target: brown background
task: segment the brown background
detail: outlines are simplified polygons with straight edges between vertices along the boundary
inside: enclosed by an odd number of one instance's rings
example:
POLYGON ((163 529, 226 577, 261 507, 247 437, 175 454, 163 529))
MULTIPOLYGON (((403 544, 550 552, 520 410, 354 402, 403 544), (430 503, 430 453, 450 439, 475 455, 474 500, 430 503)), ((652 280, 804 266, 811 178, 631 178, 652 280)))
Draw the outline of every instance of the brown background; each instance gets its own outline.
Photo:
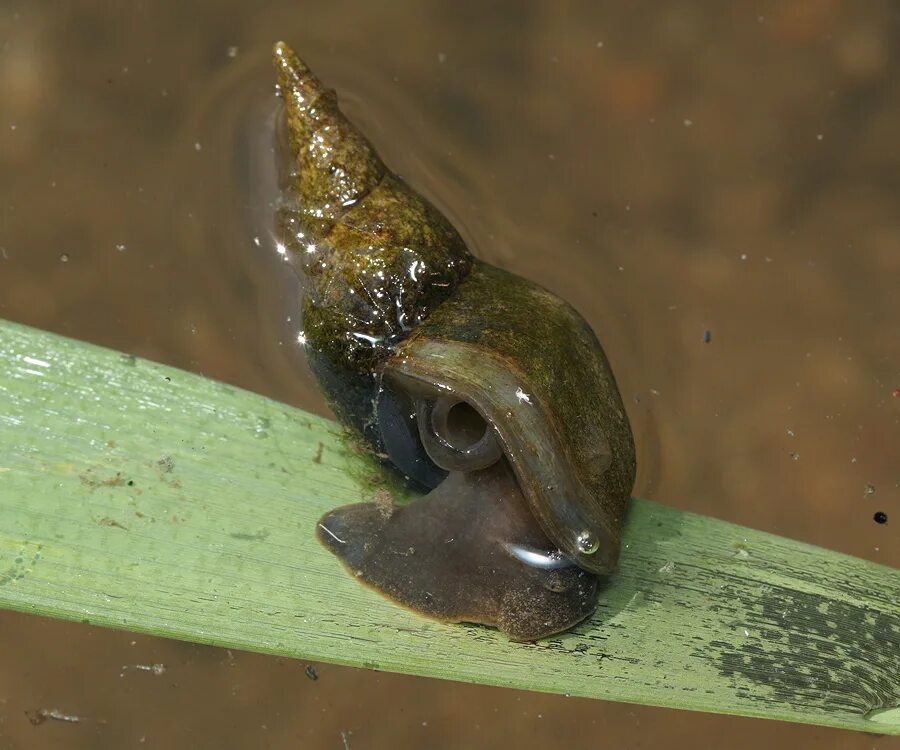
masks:
MULTIPOLYGON (((204 373, 319 413, 327 413, 292 342, 293 282, 271 251, 273 83, 266 61, 272 41, 285 37, 341 96, 346 109, 376 143, 389 163, 445 210, 480 256, 540 282, 574 303, 595 327, 616 369, 639 442, 639 495, 900 567, 900 376, 900 5, 895 2, 495 2, 138 2, 6 3, 0 5, 0 316, 204 373), (875 510, 888 512, 888 525, 873 523, 875 510)), ((220 747, 224 748, 587 747, 900 747, 894 738, 454 684, 320 665, 316 682, 304 675, 304 664, 2 613, 0 617, 0 748, 220 747), (83 720, 32 725, 24 712, 54 708, 83 720), (159 676, 133 666, 165 664, 159 676)))

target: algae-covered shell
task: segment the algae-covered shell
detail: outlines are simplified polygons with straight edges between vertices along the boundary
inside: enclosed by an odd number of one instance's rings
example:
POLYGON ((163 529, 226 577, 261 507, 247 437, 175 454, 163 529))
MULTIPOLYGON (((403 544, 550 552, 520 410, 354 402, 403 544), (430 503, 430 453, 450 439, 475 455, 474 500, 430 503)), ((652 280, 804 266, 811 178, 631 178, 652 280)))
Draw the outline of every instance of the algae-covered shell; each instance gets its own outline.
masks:
POLYGON ((625 507, 635 478, 635 452, 629 424, 609 363, 592 330, 571 306, 536 284, 472 258, 456 230, 439 211, 387 169, 371 145, 340 112, 336 98, 284 44, 274 50, 287 139, 284 197, 278 213, 279 234, 307 278, 302 320, 310 364, 337 416, 405 475, 443 497, 387 513, 369 504, 334 510, 320 522, 320 538, 363 580, 397 601, 444 620, 465 619, 499 625, 513 637, 528 639, 567 627, 591 613, 596 601, 596 584, 589 575, 611 573, 618 558, 625 507), (433 547, 445 527, 451 544, 464 537, 466 546, 459 554, 434 554, 397 566, 405 551, 433 547), (491 502, 458 498, 470 491, 495 493, 491 502), (497 581, 475 580, 487 564, 497 581))
POLYGON ((341 419, 363 433, 377 447, 379 440, 371 425, 373 418, 371 401, 377 391, 372 376, 397 343, 443 301, 452 295, 473 262, 461 237, 441 213, 384 166, 374 149, 338 108, 336 94, 324 86, 287 46, 278 44, 274 55, 285 116, 289 155, 284 177, 287 184, 277 218, 283 244, 297 258, 308 282, 303 314, 304 333, 312 366, 341 419))

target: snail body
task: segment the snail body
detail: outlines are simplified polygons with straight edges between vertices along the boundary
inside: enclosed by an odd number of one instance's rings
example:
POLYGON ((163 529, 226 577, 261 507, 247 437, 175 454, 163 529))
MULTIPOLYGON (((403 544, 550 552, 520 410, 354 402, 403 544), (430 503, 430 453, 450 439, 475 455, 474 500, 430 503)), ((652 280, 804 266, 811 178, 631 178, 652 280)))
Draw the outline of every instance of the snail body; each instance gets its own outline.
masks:
POLYGON ((338 109, 337 100, 284 44, 277 44, 274 55, 286 129, 284 197, 277 216, 284 245, 299 262, 309 286, 303 304, 304 335, 310 365, 337 417, 405 476, 431 493, 399 509, 362 503, 329 511, 319 523, 319 538, 361 580, 401 604, 440 620, 477 622, 497 626, 515 640, 533 640, 569 628, 592 613, 597 603, 599 577, 615 570, 625 507, 636 475, 631 429, 610 366, 592 330, 572 307, 538 285, 474 258, 446 217, 386 168, 371 145, 338 109))

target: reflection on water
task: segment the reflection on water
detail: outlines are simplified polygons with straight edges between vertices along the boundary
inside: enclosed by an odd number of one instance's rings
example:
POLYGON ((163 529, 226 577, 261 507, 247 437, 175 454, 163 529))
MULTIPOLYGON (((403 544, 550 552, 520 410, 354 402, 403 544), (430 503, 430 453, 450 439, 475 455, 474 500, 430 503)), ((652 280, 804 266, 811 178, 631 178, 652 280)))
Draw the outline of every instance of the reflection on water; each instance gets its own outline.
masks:
MULTIPOLYGON (((272 171, 270 43, 289 40, 341 94, 346 112, 366 130, 387 162, 451 216, 477 255, 544 284, 576 305, 597 331, 616 369, 635 429, 640 459, 640 495, 900 567, 900 461, 900 357, 898 277, 900 273, 898 15, 890 1, 854 4, 815 0, 735 5, 711 2, 545 4, 451 2, 372 4, 336 0, 311 10, 288 2, 74 3, 50 13, 18 1, 0 7, 0 315, 197 371, 326 414, 295 344, 296 282, 273 251, 266 215, 272 171)), ((0 662, 0 747, 94 747, 149 746, 294 747, 543 746, 566 736, 571 747, 702 744, 712 731, 727 733, 733 746, 890 747, 898 741, 811 728, 459 685, 322 665, 305 674, 305 664, 2 614, 0 638, 16 645, 0 662)))

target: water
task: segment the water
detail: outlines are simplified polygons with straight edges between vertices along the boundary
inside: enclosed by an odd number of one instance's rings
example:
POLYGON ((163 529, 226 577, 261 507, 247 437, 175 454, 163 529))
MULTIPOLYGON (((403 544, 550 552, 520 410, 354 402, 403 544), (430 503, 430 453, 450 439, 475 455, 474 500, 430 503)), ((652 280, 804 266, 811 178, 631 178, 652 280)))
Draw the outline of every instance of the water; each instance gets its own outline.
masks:
MULTIPOLYGON (((271 247, 266 205, 273 188, 270 45, 283 37, 330 83, 389 164, 445 211, 478 255, 547 286, 574 304, 596 329, 615 367, 639 442, 639 495, 900 567, 900 395, 900 297, 896 293, 900 271, 900 89, 897 4, 816 1, 729 5, 717 3, 552 3, 398 2, 388 5, 334 0, 313 9, 286 2, 104 3, 87 0, 57 8, 9 1, 0 13, 0 316, 203 373, 322 414, 327 413, 296 346, 294 282, 271 247)), ((887 748, 898 741, 808 727, 515 692, 314 664, 315 681, 303 664, 2 613, 0 639, 9 644, 0 663, 0 747, 364 747, 553 746, 564 736, 568 747, 705 745, 721 732, 733 747, 887 748)))

